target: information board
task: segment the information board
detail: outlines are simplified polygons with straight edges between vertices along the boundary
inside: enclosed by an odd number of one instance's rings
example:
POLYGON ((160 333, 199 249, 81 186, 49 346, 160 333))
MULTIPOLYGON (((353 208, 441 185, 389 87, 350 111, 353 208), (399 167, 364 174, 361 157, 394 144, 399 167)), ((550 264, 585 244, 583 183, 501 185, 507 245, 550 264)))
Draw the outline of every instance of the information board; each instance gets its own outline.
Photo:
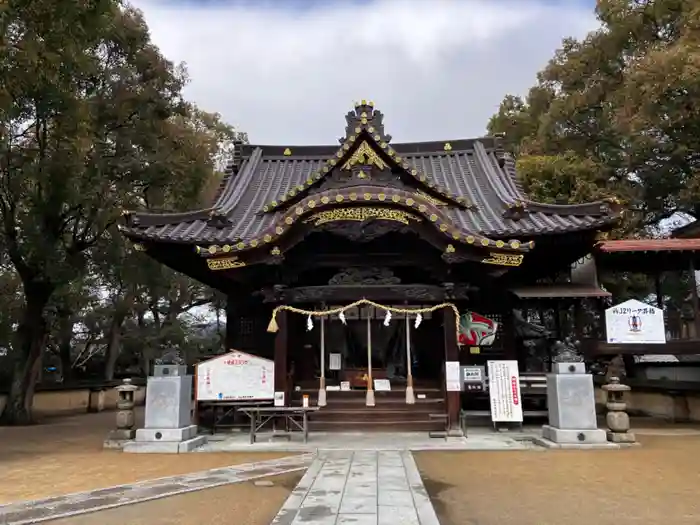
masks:
POLYGON ((460 361, 445 361, 445 371, 446 391, 462 391, 460 361))
POLYGON ((235 350, 197 364, 197 384, 196 397, 198 401, 207 401, 268 400, 275 399, 274 384, 274 361, 262 358, 246 353, 235 350))
POLYGON ((666 344, 666 337, 663 310, 633 299, 632 299, 606 309, 605 314, 607 343, 632 344, 636 343, 653 344, 666 344))
POLYGON ((522 399, 520 389, 518 362, 514 360, 487 361, 489 391, 491 414, 491 418, 493 422, 523 422, 522 399))

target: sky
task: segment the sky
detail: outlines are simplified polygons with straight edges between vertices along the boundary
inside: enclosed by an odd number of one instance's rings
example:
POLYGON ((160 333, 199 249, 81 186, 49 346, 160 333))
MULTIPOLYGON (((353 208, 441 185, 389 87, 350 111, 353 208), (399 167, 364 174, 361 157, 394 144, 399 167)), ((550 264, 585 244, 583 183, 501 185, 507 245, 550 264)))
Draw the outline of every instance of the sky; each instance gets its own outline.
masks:
POLYGON ((597 26, 591 0, 131 0, 132 4, 143 11, 154 41, 169 60, 186 63, 190 78, 185 96, 207 111, 220 113, 227 122, 248 133, 251 143, 288 145, 335 144, 344 133, 344 116, 358 99, 372 100, 385 116, 385 129, 396 142, 466 138, 484 135, 488 120, 506 94, 524 94, 535 82, 536 76, 566 36, 581 37, 597 26))

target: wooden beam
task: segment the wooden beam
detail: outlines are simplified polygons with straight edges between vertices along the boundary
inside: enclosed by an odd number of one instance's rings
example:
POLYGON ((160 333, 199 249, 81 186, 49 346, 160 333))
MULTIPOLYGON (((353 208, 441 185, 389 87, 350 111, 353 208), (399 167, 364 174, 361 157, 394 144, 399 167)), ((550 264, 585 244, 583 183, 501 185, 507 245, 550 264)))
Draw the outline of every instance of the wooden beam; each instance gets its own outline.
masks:
POLYGON ((669 341, 665 344, 613 344, 602 341, 588 339, 582 341, 582 350, 585 356, 590 358, 621 355, 695 355, 700 354, 700 339, 674 340, 669 341))

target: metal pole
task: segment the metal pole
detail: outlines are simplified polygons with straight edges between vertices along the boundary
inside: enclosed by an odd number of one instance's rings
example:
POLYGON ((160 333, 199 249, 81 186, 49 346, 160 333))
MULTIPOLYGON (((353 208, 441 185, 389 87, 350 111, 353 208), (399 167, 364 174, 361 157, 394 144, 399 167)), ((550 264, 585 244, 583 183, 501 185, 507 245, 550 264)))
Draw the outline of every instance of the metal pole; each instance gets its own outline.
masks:
POLYGON ((411 337, 410 320, 407 312, 405 316, 406 344, 407 372, 406 401, 407 404, 415 404, 415 398, 413 385, 412 368, 411 345, 411 337))
POLYGON ((325 379, 325 316, 320 316, 320 364, 321 370, 319 383, 318 402, 318 406, 322 407, 327 405, 327 399, 325 379))
POLYGON ((375 397, 373 388, 372 369, 372 353, 371 334, 371 330, 370 307, 367 307, 367 342, 368 364, 366 403, 366 406, 375 406, 375 397))

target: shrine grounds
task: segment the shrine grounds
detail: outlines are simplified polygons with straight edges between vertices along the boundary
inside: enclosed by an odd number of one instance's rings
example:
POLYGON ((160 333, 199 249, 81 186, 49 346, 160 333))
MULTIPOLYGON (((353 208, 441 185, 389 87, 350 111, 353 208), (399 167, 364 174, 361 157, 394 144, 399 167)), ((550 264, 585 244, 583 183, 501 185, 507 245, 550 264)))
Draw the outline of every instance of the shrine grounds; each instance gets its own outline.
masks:
MULTIPOLYGON (((700 427, 634 420, 642 446, 624 450, 602 450, 424 451, 413 454, 442 525, 631 525, 665 523, 680 525, 700 523, 700 427)), ((115 422, 113 412, 53 419, 34 427, 0 429, 0 504, 63 495, 252 462, 273 460, 291 453, 233 452, 168 455, 127 454, 102 448, 102 441, 115 422)), ((292 472, 203 490, 46 522, 55 525, 121 524, 146 525, 207 523, 212 524, 269 525, 304 472, 292 472)))

